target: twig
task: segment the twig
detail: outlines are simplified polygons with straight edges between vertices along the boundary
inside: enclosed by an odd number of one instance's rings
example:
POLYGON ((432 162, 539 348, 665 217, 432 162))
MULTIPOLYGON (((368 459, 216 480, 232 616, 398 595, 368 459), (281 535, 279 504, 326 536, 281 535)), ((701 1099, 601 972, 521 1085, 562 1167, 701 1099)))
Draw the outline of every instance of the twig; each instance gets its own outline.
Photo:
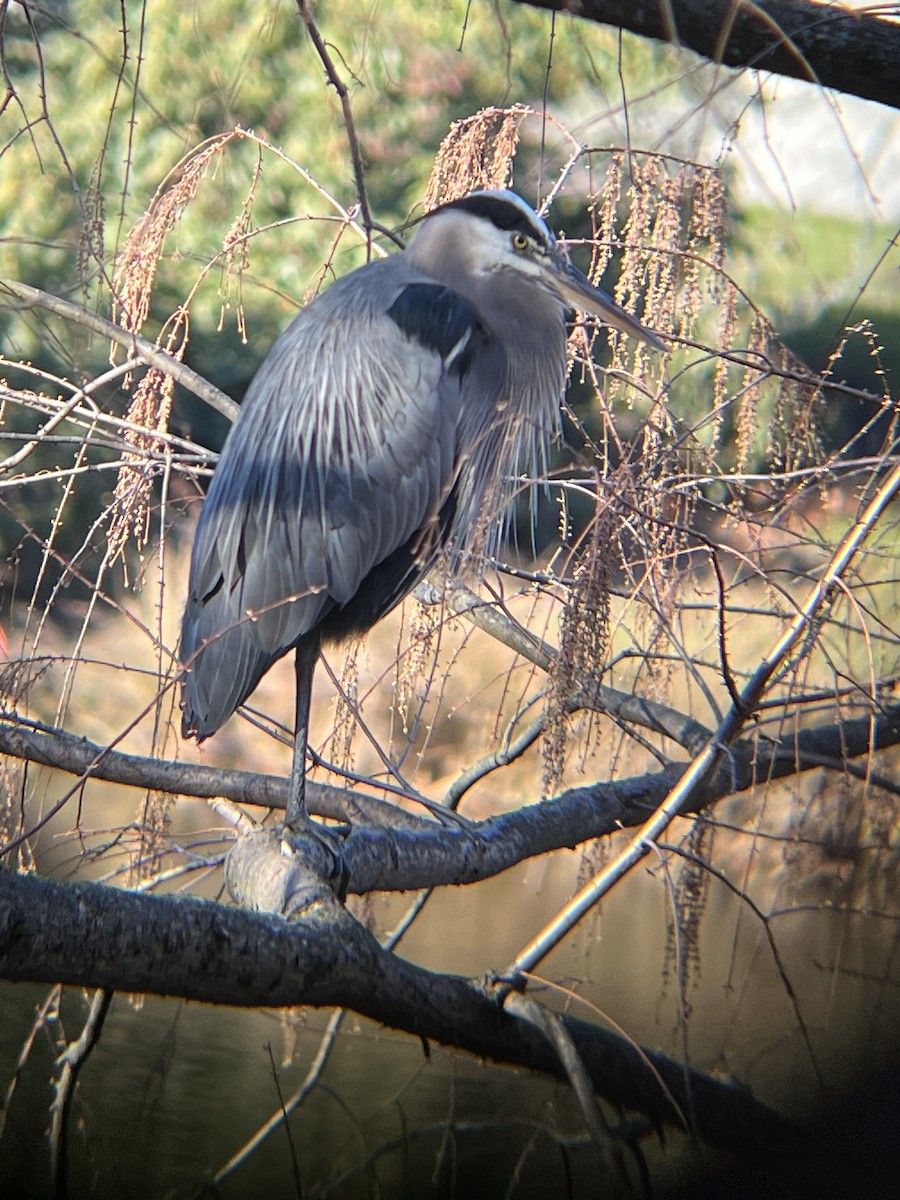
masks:
POLYGON ((35 450, 81 403, 95 391, 106 384, 128 374, 141 364, 142 360, 138 356, 103 373, 75 391, 72 397, 58 408, 39 430, 18 450, 0 463, 0 473, 6 472, 17 466, 35 450))
POLYGON ((361 215, 368 242, 371 247, 371 237, 374 226, 367 195, 365 183, 365 174, 361 150, 354 122, 348 89, 337 70, 326 45, 313 19, 307 0, 297 0, 297 7, 312 42, 324 66, 328 80, 335 89, 341 102, 344 123, 348 139, 361 215))
POLYGON ((638 831, 623 850, 600 871, 520 953, 514 963, 503 975, 505 979, 515 979, 522 971, 532 971, 609 891, 623 877, 646 855, 650 843, 659 840, 674 818, 688 809, 701 789, 715 774, 772 680, 802 645, 830 598, 832 591, 887 507, 900 490, 900 464, 896 464, 838 545, 825 571, 787 628, 747 682, 716 732, 651 817, 638 831))
POLYGON ((592 1139, 604 1158, 609 1157, 611 1138, 610 1129, 604 1129, 592 1082, 561 1016, 527 996, 514 993, 509 996, 506 1005, 507 1011, 535 1027, 550 1043, 559 1059, 577 1099, 592 1139))
POLYGON ((446 806, 456 808, 462 797, 473 785, 496 769, 509 765, 527 751, 543 733, 545 722, 543 714, 530 722, 528 726, 514 740, 506 740, 500 749, 474 762, 459 775, 449 787, 444 800, 446 806))
POLYGON ((290 1153, 296 1193, 298 1200, 302 1200, 302 1188, 298 1154, 290 1127, 280 1086, 273 1052, 269 1042, 267 1048, 271 1066, 272 1076, 279 1102, 290 1153))
POLYGON ((338 1032, 345 1016, 345 1009, 339 1008, 332 1012, 314 1058, 303 1081, 291 1096, 284 1100, 280 1099, 279 1107, 273 1114, 253 1135, 215 1174, 210 1181, 210 1188, 218 1186, 244 1164, 275 1130, 287 1122, 288 1117, 302 1105, 308 1095, 318 1084, 335 1044, 338 1032))
MULTIPOLYGON (((133 755, 113 749, 115 742, 103 746, 61 730, 0 713, 0 753, 78 775, 78 782, 40 819, 44 824, 89 777, 176 795, 207 799, 219 797, 271 809, 284 809, 289 785, 285 777, 133 755)), ((432 829, 434 824, 373 797, 355 791, 309 781, 308 796, 311 810, 318 816, 414 831, 432 829)), ((0 857, 19 844, 21 838, 0 849, 0 857)))
POLYGON ((767 940, 774 965, 792 1008, 818 1084, 824 1093, 825 1083, 812 1042, 809 1029, 801 1011, 799 999, 784 963, 773 933, 770 927, 770 919, 759 907, 745 889, 735 885, 724 872, 680 847, 672 844, 659 843, 656 848, 661 852, 671 853, 700 867, 733 893, 736 898, 748 907, 753 915, 761 924, 767 940))
MULTIPOLYGON (((492 637, 547 673, 551 673, 557 656, 556 649, 537 637, 516 621, 497 604, 480 597, 464 585, 455 581, 445 589, 439 589, 426 581, 419 585, 414 594, 424 604, 445 603, 452 613, 464 617, 492 637)), ((577 689, 569 699, 570 712, 584 709, 613 715, 618 721, 632 723, 665 735, 692 753, 699 751, 707 742, 711 732, 699 722, 658 702, 629 694, 605 685, 589 684, 577 689)))
POLYGON ((58 1062, 62 1069, 51 1108, 52 1118, 50 1134, 51 1166, 55 1197, 59 1200, 65 1200, 68 1190, 68 1162, 67 1145, 72 1103, 79 1073, 98 1042, 114 993, 108 990, 98 989, 94 993, 89 1012, 80 1036, 75 1042, 69 1043, 58 1062))
POLYGON ((54 985, 37 1008, 34 1020, 24 1040, 12 1075, 9 1081, 3 1101, 0 1105, 0 1139, 2 1139, 15 1092, 39 1032, 51 1019, 51 1014, 58 1010, 62 990, 60 985, 54 985))
POLYGON ((6 277, 0 277, 0 298, 5 291, 24 308, 38 307, 63 317, 108 338, 148 365, 158 368, 229 420, 235 421, 240 407, 224 393, 183 363, 144 338, 70 301, 6 277))

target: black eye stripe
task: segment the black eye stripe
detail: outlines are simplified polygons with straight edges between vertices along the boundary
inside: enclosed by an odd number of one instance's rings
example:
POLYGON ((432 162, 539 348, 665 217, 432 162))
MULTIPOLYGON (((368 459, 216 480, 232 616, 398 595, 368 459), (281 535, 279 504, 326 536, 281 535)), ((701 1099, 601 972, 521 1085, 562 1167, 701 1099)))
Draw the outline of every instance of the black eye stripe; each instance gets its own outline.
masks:
POLYGON ((447 203, 441 209, 459 209, 488 220, 500 230, 523 234, 541 245, 547 245, 547 237, 545 231, 532 220, 516 205, 500 197, 475 193, 447 203))

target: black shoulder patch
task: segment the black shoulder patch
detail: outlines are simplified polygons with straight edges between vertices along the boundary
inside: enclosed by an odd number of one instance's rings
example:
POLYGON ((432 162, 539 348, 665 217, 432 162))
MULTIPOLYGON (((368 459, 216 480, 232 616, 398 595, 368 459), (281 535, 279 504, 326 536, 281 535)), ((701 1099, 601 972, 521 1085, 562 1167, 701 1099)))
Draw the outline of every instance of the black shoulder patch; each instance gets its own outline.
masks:
POLYGON ((461 371, 467 358, 466 353, 473 339, 480 331, 480 324, 474 309, 465 300, 452 290, 439 284, 413 283, 404 287, 387 314, 407 336, 439 355, 446 361, 449 368, 456 364, 461 371))

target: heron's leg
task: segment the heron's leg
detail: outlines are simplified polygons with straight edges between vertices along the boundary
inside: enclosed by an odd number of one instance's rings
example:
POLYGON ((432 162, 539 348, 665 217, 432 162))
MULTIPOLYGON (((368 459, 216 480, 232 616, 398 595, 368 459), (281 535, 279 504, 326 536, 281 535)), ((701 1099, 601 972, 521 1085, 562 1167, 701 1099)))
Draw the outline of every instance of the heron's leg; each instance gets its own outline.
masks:
POLYGON ((286 807, 285 824, 289 829, 296 831, 309 824, 309 817, 305 795, 306 769, 306 753, 313 678, 320 647, 315 638, 304 638, 298 643, 295 653, 295 671, 296 689, 294 743, 289 795, 286 807))
POLYGON ((310 818, 305 796, 306 774, 306 756, 313 676, 320 649, 320 642, 314 636, 301 639, 295 650, 295 669, 296 691, 294 744, 289 793, 285 815, 285 829, 291 842, 293 836, 311 835, 324 850, 330 863, 327 873, 330 882, 340 901, 345 898, 349 876, 343 848, 343 834, 332 828, 324 826, 310 818))

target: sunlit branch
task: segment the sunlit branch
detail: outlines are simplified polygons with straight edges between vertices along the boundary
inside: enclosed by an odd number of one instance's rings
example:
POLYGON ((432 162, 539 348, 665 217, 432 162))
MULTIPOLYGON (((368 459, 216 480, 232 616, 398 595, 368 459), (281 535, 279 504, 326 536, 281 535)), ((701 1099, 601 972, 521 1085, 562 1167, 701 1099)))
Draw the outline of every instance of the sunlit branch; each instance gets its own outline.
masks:
MULTIPOLYGON (((557 652, 552 646, 537 637, 515 620, 497 604, 479 596, 457 580, 445 589, 435 588, 426 581, 416 591, 417 598, 424 603, 445 603, 454 614, 462 616, 495 639, 548 674, 552 672, 557 652)), ((709 738, 709 731, 695 719, 657 702, 612 688, 607 685, 587 683, 569 698, 569 709, 573 712, 584 709, 612 714, 618 721, 630 723, 661 733, 691 751, 701 748, 709 738)))
POLYGON ((0 299, 5 292, 11 307, 22 309, 38 307, 60 316, 109 339, 148 365, 159 369, 231 421, 236 419, 240 407, 224 393, 179 360, 143 338, 70 301, 9 278, 0 277, 0 299))
MULTIPOLYGON (((675 763, 665 769, 622 780, 595 783, 565 790, 555 797, 476 822, 469 828, 447 828, 414 816, 363 793, 311 783, 310 803, 316 813, 352 822, 353 830, 346 842, 345 856, 350 874, 349 892, 360 893, 471 883, 491 877, 527 858, 606 836, 625 827, 642 826, 694 769, 675 763)), ((77 774, 174 794, 231 798, 234 802, 283 809, 288 787, 286 779, 145 758, 99 747, 60 731, 43 730, 0 720, 0 752, 77 774)), ((725 797, 765 781, 792 776, 821 765, 838 741, 847 760, 900 743, 900 709, 895 706, 842 722, 799 731, 774 740, 752 738, 734 742, 715 774, 707 773, 687 796, 680 811, 699 811, 725 797)))
POLYGON ((802 647, 811 626, 829 601, 842 576, 900 489, 900 465, 896 463, 835 549, 827 568, 786 629, 743 687, 718 730, 649 819, 641 827, 625 848, 592 879, 521 952, 505 975, 513 979, 518 971, 532 971, 622 877, 645 857, 649 843, 657 842, 676 816, 695 809, 697 795, 705 789, 727 759, 733 767, 735 742, 773 681, 786 671, 802 647))

